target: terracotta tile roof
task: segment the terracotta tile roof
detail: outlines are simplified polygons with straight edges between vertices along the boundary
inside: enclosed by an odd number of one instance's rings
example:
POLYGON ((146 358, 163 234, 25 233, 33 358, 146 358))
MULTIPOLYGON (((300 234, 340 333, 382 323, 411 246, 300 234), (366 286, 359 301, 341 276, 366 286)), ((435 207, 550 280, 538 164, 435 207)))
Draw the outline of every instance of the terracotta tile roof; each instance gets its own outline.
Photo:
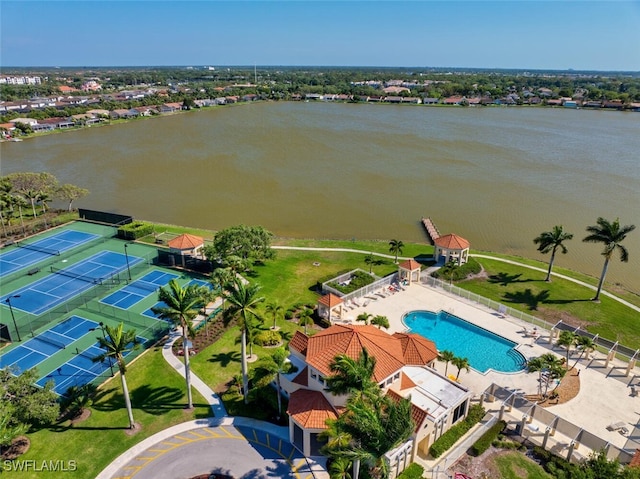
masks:
POLYGON ((326 429, 326 419, 337 419, 338 414, 325 397, 322 392, 304 389, 300 389, 292 393, 290 397, 287 412, 300 426, 306 429, 326 429))
MULTIPOLYGON (((418 432, 422 425, 428 413, 412 403, 411 408, 411 416, 413 420, 415 425, 414 432, 418 432)), ((387 396, 397 402, 404 397, 390 388, 387 392, 387 396)))
POLYGON ((407 365, 425 365, 436 359, 438 355, 436 346, 434 342, 417 334, 407 334, 398 332, 393 334, 393 337, 400 340, 402 347, 404 362, 407 365))
POLYGON ((182 250, 191 249, 202 246, 204 242, 203 238, 201 237, 189 234, 183 234, 167 242, 169 247, 182 250))
POLYGON ((400 263, 399 266, 400 267, 404 269, 412 271, 421 268, 421 264, 413 259, 409 259, 400 263))
POLYGON ((292 339, 290 340, 289 347, 301 353, 306 356, 309 337, 302 332, 296 331, 292 339))
POLYGON ((318 301, 321 304, 330 308, 331 308, 338 305, 343 303, 343 300, 339 297, 331 293, 328 293, 320 298, 318 301))
POLYGON ((404 361, 401 341, 385 332, 371 325, 357 326, 335 325, 309 338, 306 357, 306 362, 326 376, 331 375, 330 364, 337 355, 345 354, 354 359, 359 357, 363 348, 367 349, 368 353, 376 358, 376 366, 374 372, 374 380, 378 383, 402 368, 404 361))
POLYGON ((403 373, 401 375, 400 390, 412 389, 412 388, 416 387, 416 385, 409 376, 403 373))
POLYGON ((462 250, 470 247, 469 241, 455 234, 450 234, 439 237, 434 241, 437 246, 449 249, 458 249, 462 250))
POLYGON ((635 453, 629 465, 629 467, 635 467, 640 468, 640 449, 636 449, 635 453))
POLYGON ((308 367, 306 367, 302 369, 302 370, 292 381, 293 383, 298 384, 302 386, 308 386, 308 367))

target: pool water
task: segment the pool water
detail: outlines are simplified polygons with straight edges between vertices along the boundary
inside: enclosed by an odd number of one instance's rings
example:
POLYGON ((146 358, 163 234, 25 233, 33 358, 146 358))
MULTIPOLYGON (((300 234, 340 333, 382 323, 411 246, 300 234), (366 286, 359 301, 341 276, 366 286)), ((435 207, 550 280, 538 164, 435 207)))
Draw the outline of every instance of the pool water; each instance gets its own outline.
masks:
MULTIPOLYGON (((525 367, 526 360, 523 355, 514 349, 516 343, 475 325, 444 311, 440 311, 436 313, 428 311, 413 311, 406 314, 402 320, 412 333, 416 333, 433 341, 439 351, 449 350, 459 357, 466 357, 471 367, 476 370, 484 373, 491 369, 500 372, 508 373, 522 371, 525 367)), ((456 374, 457 369, 449 365, 449 373, 456 374)))

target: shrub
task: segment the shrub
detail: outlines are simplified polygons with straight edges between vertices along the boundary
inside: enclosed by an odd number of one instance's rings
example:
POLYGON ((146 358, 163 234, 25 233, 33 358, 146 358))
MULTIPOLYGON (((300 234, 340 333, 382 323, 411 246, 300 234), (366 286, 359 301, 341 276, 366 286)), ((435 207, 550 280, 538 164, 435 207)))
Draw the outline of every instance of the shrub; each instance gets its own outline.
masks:
POLYGON ((294 316, 294 311, 290 310, 287 310, 284 315, 284 318, 288 320, 292 319, 294 316))
POLYGON ((437 458, 449 449, 467 432, 484 417, 485 412, 484 408, 477 404, 470 407, 467 417, 462 421, 453 426, 447 431, 431 445, 429 452, 432 457, 437 458))
POLYGON ((119 228, 117 234, 118 238, 126 240, 135 240, 142 237, 152 234, 154 230, 154 225, 152 224, 139 221, 135 221, 131 223, 120 227, 119 228))
POLYGON ((469 258, 466 264, 459 266, 452 262, 448 263, 433 273, 432 276, 440 279, 458 281, 465 279, 470 275, 480 273, 482 269, 481 265, 473 258, 469 258))
POLYGON ((506 421, 499 421, 495 424, 480 437, 471 447, 471 455, 476 457, 482 455, 492 444, 500 433, 506 426, 506 421))
POLYGON ((345 294, 355 291, 374 282, 375 278, 368 273, 364 271, 354 271, 351 276, 349 284, 345 285, 341 285, 334 281, 328 284, 332 287, 345 294))
POLYGON ((255 341, 257 345, 262 346, 275 346, 281 343, 282 337, 281 339, 281 334, 277 331, 268 330, 264 330, 259 332, 255 337, 255 341))
POLYGON ((421 479, 424 472, 424 467, 416 463, 411 463, 398 477, 398 479, 421 479))

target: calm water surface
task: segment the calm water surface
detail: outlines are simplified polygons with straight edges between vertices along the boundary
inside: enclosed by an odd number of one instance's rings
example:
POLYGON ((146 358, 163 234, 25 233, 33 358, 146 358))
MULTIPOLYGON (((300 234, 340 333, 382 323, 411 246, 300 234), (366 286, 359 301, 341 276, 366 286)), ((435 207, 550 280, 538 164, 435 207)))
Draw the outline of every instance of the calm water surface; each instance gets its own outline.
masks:
POLYGON ((601 246, 581 243, 587 225, 595 224, 597 216, 639 226, 624 242, 630 251, 630 263, 613 262, 607 277, 640 293, 640 114, 556 109, 500 108, 453 108, 284 102, 240 105, 37 138, 19 143, 2 143, 2 174, 18 171, 50 171, 61 180, 86 187, 92 192, 78 206, 130 214, 142 219, 215 229, 239 223, 263 225, 280 236, 300 237, 423 240, 425 235, 417 223, 422 216, 431 216, 443 233, 455 232, 469 239, 473 248, 497 251, 541 259, 531 239, 559 223, 576 238, 568 244, 569 254, 558 256, 556 264, 598 276, 602 267, 601 246))

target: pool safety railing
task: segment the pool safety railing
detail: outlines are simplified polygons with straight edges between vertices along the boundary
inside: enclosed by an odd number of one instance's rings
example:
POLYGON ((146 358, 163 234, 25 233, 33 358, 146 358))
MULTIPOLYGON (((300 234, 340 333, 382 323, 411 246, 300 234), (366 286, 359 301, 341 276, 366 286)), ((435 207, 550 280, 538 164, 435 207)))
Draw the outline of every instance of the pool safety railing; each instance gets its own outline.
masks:
POLYGON ((551 323, 544 320, 498 302, 461 288, 450 283, 430 276, 426 275, 421 277, 422 284, 434 288, 440 288, 449 293, 494 310, 497 314, 508 320, 516 319, 542 329, 552 331, 548 339, 552 340, 555 336, 554 331, 568 329, 579 335, 590 337, 596 344, 599 350, 605 354, 609 360, 615 358, 628 363, 627 374, 628 376, 635 367, 640 359, 640 351, 620 344, 616 341, 612 341, 581 329, 566 324, 561 322, 551 323))

